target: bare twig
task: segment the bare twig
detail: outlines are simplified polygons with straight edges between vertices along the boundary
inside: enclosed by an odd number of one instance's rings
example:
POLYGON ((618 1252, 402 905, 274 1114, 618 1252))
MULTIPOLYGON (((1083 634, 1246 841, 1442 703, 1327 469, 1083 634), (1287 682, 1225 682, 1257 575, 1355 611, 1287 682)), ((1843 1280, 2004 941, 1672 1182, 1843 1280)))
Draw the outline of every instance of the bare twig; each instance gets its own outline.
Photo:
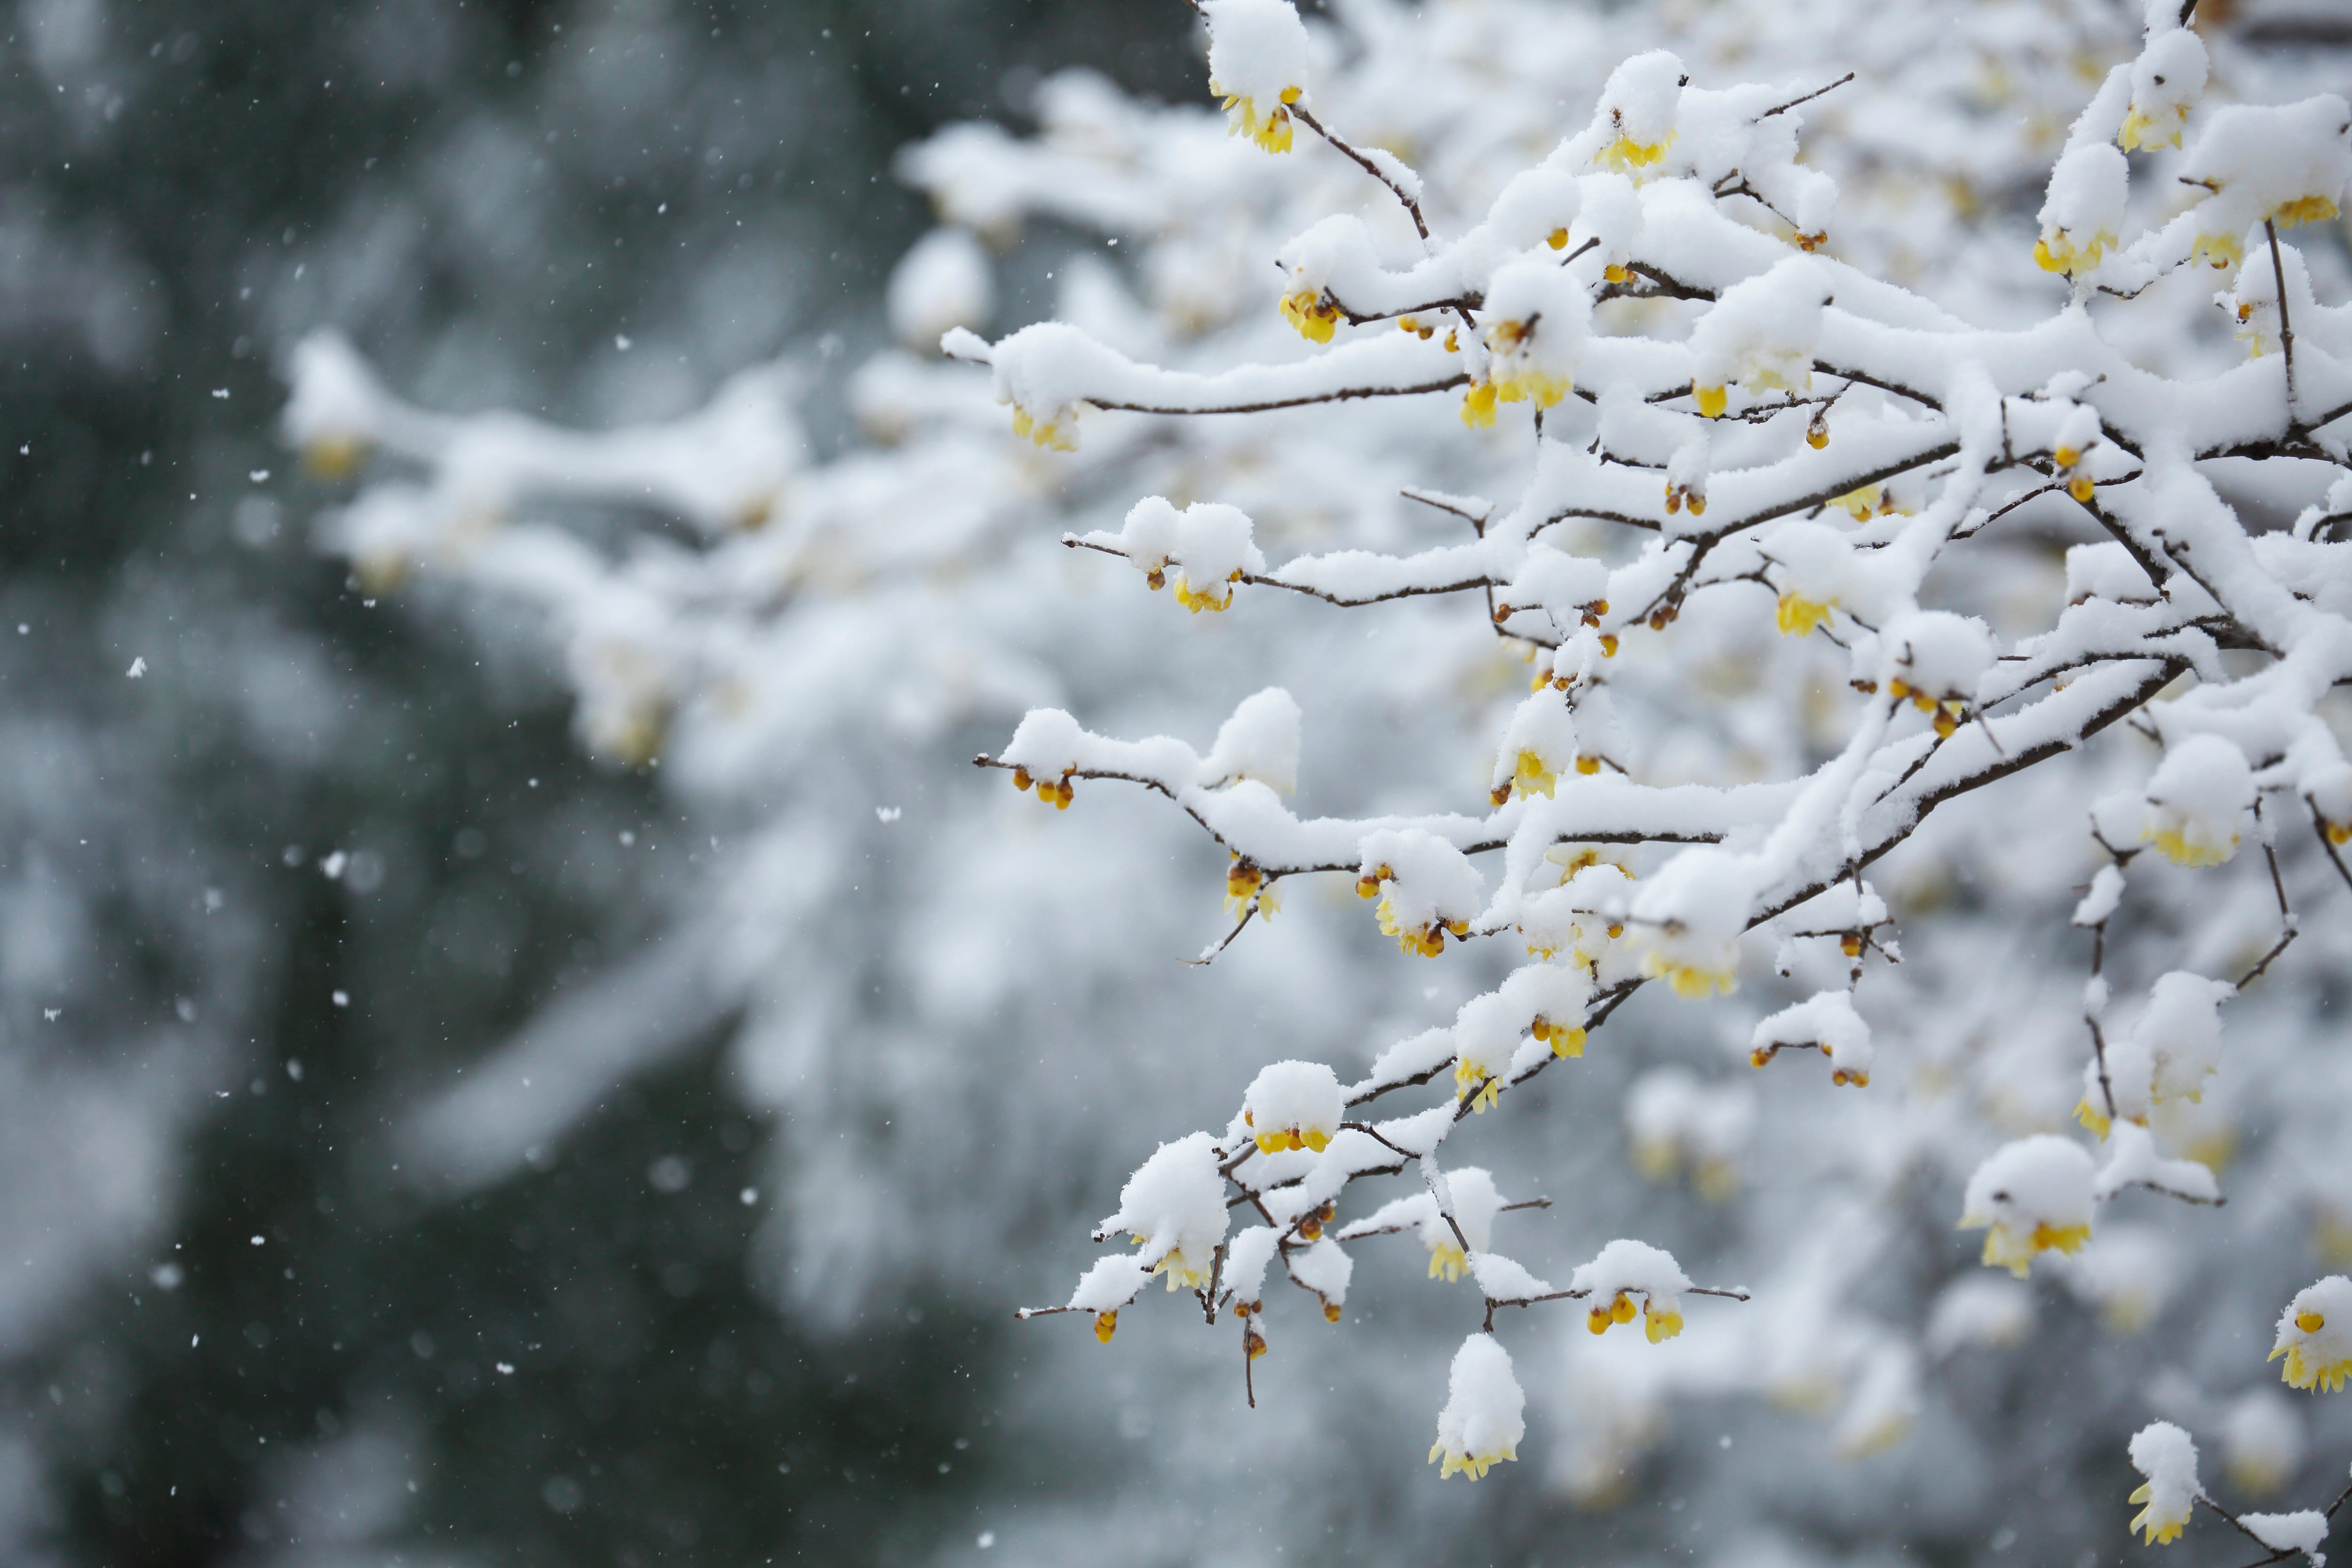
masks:
POLYGON ((2296 391, 2294 351, 2294 343, 2279 242, 2273 219, 2265 217, 2264 224, 2273 266, 2280 318, 2288 430, 2291 438, 2300 433, 2295 418, 2296 391))
POLYGON ((1288 110, 1292 115, 1392 192, 1410 216, 1419 236, 1425 242, 1431 237, 1417 198, 1410 195, 1371 159, 1328 129, 1302 106, 1295 105, 1288 110))
POLYGON ((1848 71, 1845 75, 1822 87, 1765 110, 1758 119, 1774 117, 1819 98, 1855 79, 1855 72, 1848 71))

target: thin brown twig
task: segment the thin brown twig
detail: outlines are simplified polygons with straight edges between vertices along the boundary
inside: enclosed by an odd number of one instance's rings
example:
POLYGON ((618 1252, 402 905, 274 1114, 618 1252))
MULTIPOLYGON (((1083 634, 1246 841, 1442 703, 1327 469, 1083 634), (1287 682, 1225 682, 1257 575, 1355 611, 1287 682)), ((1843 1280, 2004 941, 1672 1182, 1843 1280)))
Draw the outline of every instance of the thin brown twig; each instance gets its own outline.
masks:
POLYGON ((2300 433, 2295 418, 2295 378, 2294 351, 2294 343, 2279 242, 2273 219, 2265 217, 2264 226, 2269 244, 2280 316, 2287 421, 2290 439, 2300 433))
POLYGON ((1850 70, 1845 75, 1821 88, 1768 110, 1759 116, 1759 120, 1777 116, 1807 102, 1822 97, 1855 79, 1856 73, 1850 70))
POLYGON ((1417 199, 1411 195, 1373 161, 1327 128, 1301 105, 1292 105, 1288 110, 1292 115, 1392 192, 1410 216, 1421 238, 1425 242, 1430 238, 1430 232, 1417 199))

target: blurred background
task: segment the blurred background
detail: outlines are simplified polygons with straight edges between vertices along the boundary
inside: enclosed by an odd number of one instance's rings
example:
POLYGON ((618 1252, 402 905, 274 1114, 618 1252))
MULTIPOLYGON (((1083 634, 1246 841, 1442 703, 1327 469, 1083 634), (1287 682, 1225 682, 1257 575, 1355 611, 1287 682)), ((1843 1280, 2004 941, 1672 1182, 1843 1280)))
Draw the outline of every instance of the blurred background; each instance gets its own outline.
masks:
MULTIPOLYGON (((2134 1211, 2146 1266, 1944 1310, 1982 1281, 1949 1221, 1977 1124, 1871 1140, 1780 1098, 1749 1149, 1743 1019, 1629 1005, 1572 1091, 1550 1079, 1485 1133, 1560 1196, 1531 1263, 1636 1233, 1751 1282, 1795 1254, 1771 1399, 1716 1397, 1752 1368, 1674 1373, 1528 1326, 1529 1459, 1471 1491, 1420 1467, 1463 1303, 1424 1285, 1411 1242, 1367 1243, 1346 1330, 1279 1338, 1246 1410, 1234 1353, 1155 1300, 1102 1352, 1070 1318, 1016 1327, 1011 1306, 1060 1299, 1121 1178, 1160 1139, 1223 1121, 1255 1065, 1290 1052, 1359 1066, 1499 975, 1489 956, 1402 966, 1347 893, 1309 890, 1203 979, 1171 962, 1214 936, 1222 858, 1167 814, 1104 788, 1059 818, 962 765, 1032 703, 1062 702, 1107 731, 1206 737, 1238 697, 1278 679, 1307 697, 1316 809, 1374 810, 1446 790, 1524 679, 1472 616, 1398 605, 1364 625, 1293 604, 1183 621, 1137 615, 1135 584, 1053 546, 1060 527, 1113 525, 1135 494, 1230 484, 1283 550, 1437 538, 1396 485, 1478 481, 1489 451, 1423 440, 1401 413, 1349 412, 1358 454, 1325 498, 1307 443, 1116 426, 1060 468, 1009 445, 985 392, 891 350, 890 278, 940 208, 993 296, 994 331, 1058 313, 1148 350, 1199 339, 1202 363, 1297 344, 1273 315, 1272 241, 1363 189, 1336 159, 1229 162, 1180 0, 20 0, 0 50, 0 1562, 49 1565, 909 1563, 1997 1563, 2012 1551, 2070 1568, 2122 1562, 2123 1437, 2154 1411, 2228 1413, 2298 1500, 2343 1463, 2346 1418, 2284 1414, 2250 1339, 2317 1259, 2352 1256, 2340 1115, 2294 1147, 2267 1107, 2239 1108, 2276 1197, 2242 1233, 2169 1210, 2134 1211), (541 604, 428 574, 397 584, 324 549, 313 524, 386 480, 307 469, 278 431, 296 344, 334 329, 416 406, 597 429, 688 416, 738 371, 781 365, 803 506, 840 533, 794 544, 793 614, 707 617, 808 627, 776 667, 782 715, 733 753, 707 712, 669 756, 612 743, 582 696, 628 680, 565 665, 541 604), (1704 1079, 1760 1204, 1635 1179, 1624 1090, 1704 1079), (1046 118, 1045 153, 960 132, 915 167, 898 150, 971 119, 1027 133, 1046 118), (950 434, 889 449, 870 416, 903 405, 950 434), (1860 1174, 1782 1165, 1790 1147, 1853 1151, 1860 1174), (887 591, 896 571, 938 592, 928 627, 887 591), (1062 178, 1078 142, 1133 185, 1062 178), (1198 120, 1123 106, 1069 67, 1198 120)), ((1959 0, 1919 9, 1670 1, 1651 6, 1387 6, 1306 5, 1373 40, 1351 112, 1423 121, 1465 190, 1540 154, 1630 49, 1715 28, 1712 59, 1811 79, 1851 46, 1879 96, 1840 179, 1931 241, 1914 256, 1861 224, 1842 243, 1986 321, 2015 321, 2057 298, 2026 258, 2046 155, 2105 67, 2137 47, 2137 0, 1959 0), (1454 12, 1462 26, 1426 101, 1398 86, 1421 47, 1383 18, 1454 12), (1912 124, 1910 69, 1961 109, 1912 124)), ((1908 918, 1951 917, 1919 964, 1918 1077, 2033 1089, 2003 1128, 2067 1124, 2080 953, 2017 948, 2015 908, 2063 912, 2084 846, 2070 816, 2002 882, 2020 825, 1990 798, 1891 871, 1908 918), (2053 1028, 2019 1042, 1967 1012, 1987 972, 2046 980, 2053 1028)), ((2339 6, 2208 5, 2245 97, 2345 86, 2339 6)), ((691 553, 677 520, 580 497, 541 511, 627 572, 691 553)), ((2270 1019, 2280 1053, 2339 1038, 2346 994, 2317 931, 2270 1019)), ((674 621, 693 626, 736 562, 719 543, 665 581, 674 621)), ((2160 318, 2154 359, 2234 360, 2225 323, 2160 318)), ((1692 739, 1695 771, 1737 742, 1800 766, 1801 739, 1692 739)), ((2350 276, 2340 231, 2309 230, 2325 295, 2350 276)), ((2056 548, 2018 547, 2044 598, 2061 592, 2056 548)), ((2244 928, 2268 942, 2267 891, 2250 881, 2244 928)), ((910 344, 947 323, 898 311, 910 344)))
POLYGON ((305 330, 335 323, 418 398, 460 411, 504 405, 589 424, 677 413, 727 374, 799 343, 822 368, 871 346, 887 265, 925 227, 924 203, 889 177, 891 150, 953 118, 1002 114, 1044 70, 1082 62, 1144 91, 1183 92, 1197 71, 1180 7, 1045 0, 801 0, 780 5, 608 0, 28 0, 10 10, 0 51, 0 427, 5 427, 0 820, 0 1561, 113 1564, 338 1560, 336 1542, 391 1541, 390 1561, 545 1563, 873 1561, 931 1538, 982 1483, 999 1321, 907 1300, 811 1342, 746 1276, 755 1127, 716 1082, 715 1026, 600 1107, 561 1163, 457 1204, 428 1204, 403 1186, 381 1144, 387 1115, 497 1041, 551 992, 644 937, 659 885, 692 851, 666 841, 647 775, 585 762, 569 732, 570 693, 520 652, 486 683, 480 658, 363 600, 306 540, 318 495, 275 436, 285 352, 305 330))

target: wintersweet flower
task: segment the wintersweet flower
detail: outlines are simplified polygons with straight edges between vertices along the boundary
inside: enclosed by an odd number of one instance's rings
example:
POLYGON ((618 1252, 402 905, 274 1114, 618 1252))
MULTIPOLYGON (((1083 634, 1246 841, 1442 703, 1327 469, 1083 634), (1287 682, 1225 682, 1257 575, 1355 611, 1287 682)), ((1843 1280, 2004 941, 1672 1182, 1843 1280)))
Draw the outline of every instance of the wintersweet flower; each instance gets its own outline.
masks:
POLYGON ((1289 0, 1209 0, 1200 7, 1210 29, 1210 91, 1220 98, 1228 118, 1228 134, 1243 135, 1269 154, 1287 152, 1293 144, 1293 108, 1305 97, 1311 47, 1306 30, 1289 0))
POLYGON ((1262 111, 1256 100, 1247 95, 1229 94, 1213 79, 1210 84, 1211 93, 1223 97, 1222 106, 1228 115, 1228 133, 1243 135, 1269 154, 1285 153, 1292 149, 1295 132, 1288 108, 1298 101, 1302 90, 1296 86, 1285 87, 1274 106, 1262 111))
MULTIPOLYGON (((1172 1292, 1180 1289, 1203 1289, 1211 1280, 1211 1266, 1207 1260, 1191 1258, 1181 1247, 1167 1252, 1152 1268, 1151 1274, 1165 1274, 1167 1289, 1172 1292)), ((1143 1246, 1150 1246, 1148 1238, 1135 1237, 1143 1246)))
POLYGON ((1237 919, 1255 903, 1259 901, 1265 880, 1263 872, 1253 863, 1236 857, 1228 872, 1223 909, 1229 917, 1237 919))
POLYGON ((1075 409, 1059 409, 1047 417, 1039 418, 1027 408, 1015 404, 1013 415, 1013 429, 1016 437, 1029 439, 1041 448, 1074 453, 1077 448, 1075 409))
POLYGON ((1230 607, 1234 593, 1233 584, 1241 582, 1244 574, 1236 569, 1223 582, 1197 588, 1181 567, 1173 579, 1173 595, 1177 602, 1191 613, 1197 614, 1202 611, 1221 612, 1230 607))
MULTIPOLYGON (((1147 1273, 1165 1275, 1169 1289, 1206 1287, 1215 1254, 1229 1227, 1217 1144, 1206 1132, 1197 1132, 1160 1146, 1122 1187, 1119 1210, 1101 1224, 1097 1240, 1124 1230, 1140 1246, 1136 1261, 1150 1260, 1147 1273)), ((1116 1306, 1116 1301, 1103 1301, 1097 1308, 1116 1306)))
POLYGON ((2085 237, 2060 228, 2035 240, 2033 258, 2043 270, 2069 275, 2096 268, 2105 250, 2118 244, 2115 234, 2097 230, 2085 237))
POLYGON ((2352 1279, 2338 1275, 2326 1277, 2296 1295, 2281 1315, 2273 1349, 2268 1360, 2286 1359, 2282 1377, 2289 1386, 2314 1391, 2341 1392, 2352 1372, 2352 1279))
POLYGON ((1318 343, 1330 343, 1341 314, 1340 308, 1321 289, 1303 289, 1285 295, 1280 301, 1280 313, 1301 335, 1318 343))
POLYGON ((1460 417, 1465 426, 1471 428, 1492 427, 1496 421, 1496 387, 1491 379, 1475 380, 1465 391, 1460 417))
POLYGON ((1495 1464, 1517 1458, 1516 1444, 1524 1435, 1524 1395, 1514 1377, 1509 1356, 1491 1334, 1481 1332, 1470 1335, 1454 1358, 1449 1379, 1449 1399, 1437 1420, 1437 1437, 1429 1453, 1429 1462, 1442 1461, 1441 1479, 1461 1472, 1476 1481, 1495 1464))
POLYGON ((2182 131, 2195 101, 2206 86, 2210 68, 2202 40, 2192 31, 2182 26, 2152 37, 2134 64, 2132 100, 2118 135, 2119 145, 2126 151, 2180 145, 2182 131))
POLYGON ((2190 262, 2209 265, 2218 270, 2231 270, 2242 265, 2244 258, 2244 246, 2237 234, 2226 232, 2200 232, 2192 244, 2190 262))
POLYGON ((1592 1303, 1587 1314, 1587 1328, 1595 1335, 1604 1334, 1613 1325, 1632 1322, 1638 1314, 1643 1318, 1645 1335, 1653 1344, 1678 1335, 1684 1323, 1679 1310, 1679 1294, 1692 1284, 1670 1254, 1642 1242, 1621 1239, 1610 1242, 1593 1259, 1577 1268, 1570 1289, 1586 1292, 1592 1303))
POLYGON ((2180 1537, 2202 1489, 2197 1475, 2198 1457, 2195 1443, 2185 1431, 2171 1423, 2157 1421, 2135 1435, 2128 1448, 2131 1462, 2147 1480, 2129 1495, 2128 1501, 2144 1505, 2128 1528, 2145 1532, 2148 1545, 2168 1543, 2180 1537))
POLYGON ((1831 619, 1837 601, 1818 602, 1803 598, 1793 593, 1785 593, 1779 597, 1776 618, 1778 628, 1783 635, 1806 636, 1831 619))
POLYGON ((2168 116, 2160 110, 2154 113, 2134 107, 2126 115, 2119 134, 2119 143, 2126 151, 2179 145, 2181 132, 2189 112, 2189 104, 2176 104, 2168 116))
POLYGON ((2095 1165, 2086 1151, 2064 1139, 2044 1133, 2011 1142, 1982 1162, 1968 1184, 1959 1228, 1988 1227, 1981 1258, 1985 1265, 2003 1267, 2021 1279, 2028 1276, 2034 1256, 2051 1249, 2071 1256, 2090 1238, 2095 1165))

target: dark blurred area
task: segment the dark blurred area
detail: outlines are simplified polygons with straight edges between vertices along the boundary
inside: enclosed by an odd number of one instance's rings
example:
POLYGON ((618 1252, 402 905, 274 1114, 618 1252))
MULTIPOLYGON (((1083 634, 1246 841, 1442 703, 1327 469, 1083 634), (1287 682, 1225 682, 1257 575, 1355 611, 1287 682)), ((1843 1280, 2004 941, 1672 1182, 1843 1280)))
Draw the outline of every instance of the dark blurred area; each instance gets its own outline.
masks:
POLYGON ((1085 63, 1145 93, 1198 90, 1184 6, 1048 0, 815 0, 786 5, 439 0, 320 5, 278 0, 23 0, 0 47, 0 1560, 30 1563, 888 1562, 919 1555, 987 1476, 987 1326, 903 1304, 845 1337, 804 1334, 744 1276, 745 1237, 761 1216, 750 1125, 704 1049, 605 1102, 589 1131, 501 1189, 436 1206, 404 1186, 382 1134, 389 1107, 478 1056, 573 973, 640 940, 691 858, 646 774, 598 770, 571 740, 568 697, 522 658, 482 679, 483 640, 432 638, 379 608, 305 542, 305 520, 333 490, 301 474, 274 437, 281 355, 304 331, 335 325, 423 401, 459 409, 509 404, 585 424, 676 413, 735 368, 802 346, 821 364, 870 336, 880 280, 926 216, 887 172, 890 151, 954 118, 1010 115, 1039 72, 1085 63))

